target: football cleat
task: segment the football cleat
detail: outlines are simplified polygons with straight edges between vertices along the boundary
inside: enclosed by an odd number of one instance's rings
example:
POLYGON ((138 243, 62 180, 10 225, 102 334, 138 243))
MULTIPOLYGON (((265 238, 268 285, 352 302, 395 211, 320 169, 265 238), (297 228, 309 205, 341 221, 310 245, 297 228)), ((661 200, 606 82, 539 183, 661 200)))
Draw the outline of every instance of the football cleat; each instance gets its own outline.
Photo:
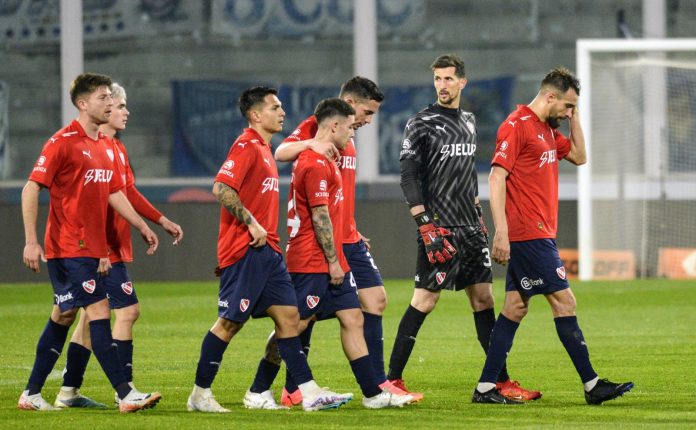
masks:
POLYGON ((520 401, 530 401, 539 399, 542 395, 541 392, 524 389, 518 381, 509 379, 504 382, 497 382, 496 387, 500 394, 510 399, 520 401))
POLYGON ((585 392, 585 399, 588 404, 594 404, 598 405, 606 401, 614 399, 622 395, 631 390, 634 386, 633 382, 619 383, 613 383, 606 379, 600 379, 592 390, 585 392))
POLYGON ((43 399, 40 393, 29 395, 29 391, 25 389, 22 393, 18 401, 17 408, 23 410, 51 411, 59 410, 43 399))
POLYGON ((352 400, 354 394, 350 393, 339 394, 322 388, 315 397, 310 399, 303 398, 302 405, 304 410, 308 412, 331 409, 336 409, 352 400))
POLYGON ((378 409, 390 407, 402 407, 406 404, 413 403, 415 399, 411 395, 404 392, 401 394, 395 394, 385 389, 379 394, 372 397, 364 397, 362 401, 364 407, 371 409, 378 409))
POLYGON ((119 411, 123 413, 135 412, 144 409, 153 408, 161 399, 161 395, 159 392, 147 393, 143 393, 136 390, 132 389, 126 397, 120 400, 119 405, 119 411))
POLYGON ((195 388, 187 400, 187 411, 196 411, 214 413, 227 413, 231 411, 221 406, 215 399, 210 388, 205 389, 199 388, 195 388))
POLYGON ((502 395, 496 388, 492 388, 492 389, 486 392, 482 393, 475 389, 472 398, 472 403, 493 404, 511 404, 515 405, 520 404, 524 404, 524 402, 510 399, 502 395))
POLYGON ((409 395, 414 399, 409 403, 415 403, 420 401, 424 398, 422 393, 412 393, 405 391, 391 383, 388 379, 386 381, 379 385, 379 389, 386 390, 394 394, 401 395, 409 395))
POLYGON ((298 389, 291 393, 288 392, 284 386, 282 391, 281 398, 281 404, 289 408, 293 407, 293 406, 302 404, 302 400, 303 400, 301 391, 298 389))
POLYGON ((243 402, 245 407, 249 409, 283 410, 290 409, 286 406, 282 405, 278 405, 275 400, 271 391, 267 390, 262 393, 255 393, 248 390, 245 395, 243 402))
POLYGON ((54 406, 57 408, 106 408, 106 405, 95 401, 81 394, 78 388, 73 388, 67 389, 61 388, 54 402, 54 406))
MULTIPOLYGON (((422 400, 424 396, 423 393, 415 392, 410 391, 406 386, 403 379, 396 379, 392 380, 387 380, 391 385, 404 392, 411 395, 415 400, 417 402, 422 400)), ((380 388, 384 388, 381 386, 380 384, 380 388)))

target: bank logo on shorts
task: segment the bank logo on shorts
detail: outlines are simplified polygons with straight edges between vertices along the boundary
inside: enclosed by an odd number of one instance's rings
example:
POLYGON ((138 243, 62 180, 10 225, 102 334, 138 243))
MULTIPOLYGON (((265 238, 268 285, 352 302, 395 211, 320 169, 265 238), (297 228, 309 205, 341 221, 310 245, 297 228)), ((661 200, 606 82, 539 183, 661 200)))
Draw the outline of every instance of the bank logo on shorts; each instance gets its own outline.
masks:
POLYGON ((437 272, 436 275, 436 281, 438 285, 440 285, 445 281, 446 277, 446 272, 437 272))
POLYGON ((240 300, 240 309, 243 313, 244 312, 248 309, 250 301, 248 300, 250 299, 244 299, 244 298, 240 300))
POLYGON ((556 268, 556 272, 560 279, 566 280, 566 270, 564 266, 563 266, 556 268))
POLYGON ((219 299, 218 302, 218 307, 221 308, 228 308, 229 306, 228 302, 227 300, 223 300, 225 301, 219 299))
POLYGON ((309 309, 314 309, 319 303, 320 299, 318 296, 308 295, 306 298, 306 303, 309 309))
POLYGON ((542 278, 536 279, 531 279, 527 277, 525 277, 521 279, 520 284, 522 288, 526 290, 531 290, 533 286, 534 287, 536 286, 540 286, 544 284, 544 280, 542 278))
POLYGON ((64 295, 54 294, 55 300, 55 304, 60 305, 58 304, 64 303, 64 302, 73 300, 73 296, 69 291, 68 293, 64 295))
POLYGON ((96 284, 95 280, 91 279, 92 280, 84 281, 82 284, 83 289, 88 293, 91 294, 95 291, 96 284))
POLYGON ((121 288, 124 293, 128 295, 132 295, 133 289, 131 280, 127 282, 121 284, 121 288))

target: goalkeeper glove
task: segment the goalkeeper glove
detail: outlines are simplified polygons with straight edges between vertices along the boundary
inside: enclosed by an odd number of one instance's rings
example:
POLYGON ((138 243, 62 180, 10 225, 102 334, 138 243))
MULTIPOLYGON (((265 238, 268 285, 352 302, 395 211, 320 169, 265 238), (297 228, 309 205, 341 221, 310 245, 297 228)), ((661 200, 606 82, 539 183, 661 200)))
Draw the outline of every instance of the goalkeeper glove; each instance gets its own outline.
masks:
POLYGON ((425 248, 428 259, 431 264, 442 263, 451 260, 456 253, 456 250, 445 237, 452 236, 451 232, 444 228, 435 226, 427 212, 423 212, 413 217, 417 223, 425 248))
POLYGON ((483 233, 487 236, 489 235, 488 229, 487 228, 484 222, 483 215, 482 207, 480 203, 476 203, 475 205, 475 209, 478 216, 481 229, 483 233))

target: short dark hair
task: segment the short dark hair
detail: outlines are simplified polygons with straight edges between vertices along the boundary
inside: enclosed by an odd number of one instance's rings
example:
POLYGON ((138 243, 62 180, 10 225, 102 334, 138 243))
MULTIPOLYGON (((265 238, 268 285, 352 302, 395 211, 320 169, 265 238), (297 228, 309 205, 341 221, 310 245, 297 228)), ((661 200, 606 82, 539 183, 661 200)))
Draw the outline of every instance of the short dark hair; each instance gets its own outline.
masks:
POLYGON ((318 124, 320 124, 327 119, 336 116, 347 117, 355 114, 355 111, 351 105, 339 98, 329 98, 321 101, 319 103, 316 107, 314 113, 318 124))
POLYGON ((355 76, 342 84, 339 95, 341 98, 348 94, 350 94, 361 100, 374 100, 381 103, 384 99, 384 95, 375 82, 367 78, 360 76, 355 76))
POLYGON ((105 86, 111 89, 112 83, 111 77, 102 74, 90 73, 82 73, 75 78, 71 83, 70 88, 70 95, 72 103, 77 107, 77 99, 86 94, 88 95, 93 93, 99 87, 105 86))
POLYGON ((570 89, 572 88, 579 97, 580 91, 580 86, 579 81, 566 67, 556 67, 549 72, 544 78, 541 83, 541 88, 550 86, 564 94, 570 89))
POLYGON ((465 65, 463 61, 457 55, 449 53, 441 55, 435 59, 431 65, 431 70, 440 69, 450 67, 454 67, 456 76, 460 78, 465 78, 465 65))
POLYGON ((266 96, 270 94, 278 96, 278 91, 274 88, 263 86, 254 86, 244 91, 240 96, 238 102, 239 108, 242 114, 245 118, 249 119, 248 114, 257 104, 263 103, 266 96))

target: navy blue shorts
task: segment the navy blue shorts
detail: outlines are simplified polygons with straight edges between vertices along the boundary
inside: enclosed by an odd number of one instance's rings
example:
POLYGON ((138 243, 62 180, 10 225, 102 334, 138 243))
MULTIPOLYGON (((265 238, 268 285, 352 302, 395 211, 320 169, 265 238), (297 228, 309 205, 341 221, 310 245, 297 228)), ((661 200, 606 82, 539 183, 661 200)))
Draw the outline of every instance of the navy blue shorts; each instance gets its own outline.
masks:
POLYGON ((331 285, 329 275, 324 273, 291 273, 292 281, 295 287, 296 295, 301 319, 307 319, 314 315, 320 320, 327 319, 334 317, 337 311, 356 308, 360 308, 355 281, 351 272, 347 272, 344 278, 342 285, 338 286, 331 285))
POLYGON ((517 291, 528 297, 539 294, 549 294, 569 288, 564 267, 560 259, 555 240, 551 239, 538 239, 520 242, 511 242, 510 260, 507 272, 506 291, 517 291))
POLYGON ((65 258, 49 259, 47 264, 48 270, 54 293, 54 304, 58 305, 62 312, 81 307, 85 307, 102 300, 106 299, 106 291, 97 272, 99 259, 88 257, 80 257, 78 258, 65 258))
POLYGON ((373 259, 362 238, 360 241, 352 244, 343 244, 343 250, 346 257, 358 289, 369 288, 384 285, 380 272, 373 259))
POLYGON ((282 255, 267 245, 259 248, 249 247, 246 253, 239 261, 221 270, 218 303, 218 317, 239 323, 244 323, 251 317, 264 317, 268 308, 275 305, 284 306, 297 306, 294 288, 282 255))
POLYGON ((138 303, 138 299, 131 280, 124 262, 113 263, 107 276, 101 278, 106 289, 107 297, 109 300, 109 305, 111 309, 121 309, 138 303))

